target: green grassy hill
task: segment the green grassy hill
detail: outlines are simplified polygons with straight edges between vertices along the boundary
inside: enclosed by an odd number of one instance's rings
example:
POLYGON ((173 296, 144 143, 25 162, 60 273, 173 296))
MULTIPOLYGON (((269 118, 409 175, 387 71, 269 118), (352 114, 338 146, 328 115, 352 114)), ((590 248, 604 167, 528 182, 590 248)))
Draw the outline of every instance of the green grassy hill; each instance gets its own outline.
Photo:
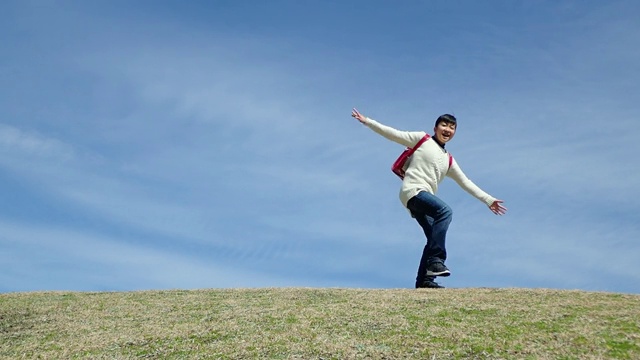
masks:
POLYGON ((283 288, 279 289, 252 289, 110 293, 13 293, 0 295, 0 359, 85 359, 136 359, 445 359, 640 359, 640 296, 592 292, 514 289, 414 289, 392 290, 283 288))

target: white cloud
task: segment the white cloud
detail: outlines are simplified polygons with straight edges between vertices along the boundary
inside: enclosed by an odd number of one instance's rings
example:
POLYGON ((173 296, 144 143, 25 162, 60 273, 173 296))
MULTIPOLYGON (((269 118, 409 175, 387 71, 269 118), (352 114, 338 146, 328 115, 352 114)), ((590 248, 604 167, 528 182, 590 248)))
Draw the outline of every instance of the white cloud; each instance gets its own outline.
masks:
POLYGON ((73 147, 57 139, 30 132, 5 124, 0 124, 0 146, 3 150, 5 157, 19 157, 23 160, 31 158, 44 158, 48 160, 52 159, 62 161, 73 159, 75 153, 73 147))
POLYGON ((84 290, 89 289, 114 290, 177 288, 236 287, 250 287, 256 283, 266 283, 277 284, 284 283, 283 279, 239 269, 231 265, 214 264, 203 259, 187 255, 173 249, 162 249, 143 240, 134 238, 109 237, 102 234, 61 227, 19 223, 2 221, 0 227, 2 234, 0 241, 4 249, 18 250, 21 255, 2 259, 7 270, 1 274, 2 289, 13 291, 24 290, 84 290), (91 283, 86 283, 88 279, 93 279, 91 283))

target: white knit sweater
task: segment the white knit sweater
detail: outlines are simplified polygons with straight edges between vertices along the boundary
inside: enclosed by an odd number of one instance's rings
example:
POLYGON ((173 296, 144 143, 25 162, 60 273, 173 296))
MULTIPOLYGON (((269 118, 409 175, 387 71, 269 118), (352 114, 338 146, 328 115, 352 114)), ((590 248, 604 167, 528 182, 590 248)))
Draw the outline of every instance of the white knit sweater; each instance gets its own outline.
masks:
MULTIPOLYGON (((449 156, 446 151, 431 138, 417 149, 408 161, 405 174, 400 191, 400 199, 405 208, 409 200, 421 191, 426 191, 435 195, 438 189, 438 184, 447 176, 456 181, 461 188, 487 205, 491 205, 496 199, 482 190, 469 179, 465 175, 458 165, 454 158, 449 169, 449 156)), ((366 124, 372 130, 390 140, 408 147, 413 147, 427 133, 420 131, 413 132, 405 131, 400 131, 380 123, 367 117, 366 124)))

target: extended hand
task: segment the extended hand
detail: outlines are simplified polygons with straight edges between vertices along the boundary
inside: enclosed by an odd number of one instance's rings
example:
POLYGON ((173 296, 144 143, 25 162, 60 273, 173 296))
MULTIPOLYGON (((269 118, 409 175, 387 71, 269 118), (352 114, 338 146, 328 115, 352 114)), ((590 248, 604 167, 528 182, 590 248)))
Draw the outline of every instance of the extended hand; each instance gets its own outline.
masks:
POLYGON ((489 207, 492 212, 497 215, 503 215, 506 213, 507 209, 506 207, 502 206, 503 201, 501 200, 497 200, 493 202, 489 207))
POLYGON ((365 116, 360 113, 359 113, 357 109, 354 108, 353 107, 351 116, 355 118, 360 122, 363 124, 366 124, 366 116, 365 116))

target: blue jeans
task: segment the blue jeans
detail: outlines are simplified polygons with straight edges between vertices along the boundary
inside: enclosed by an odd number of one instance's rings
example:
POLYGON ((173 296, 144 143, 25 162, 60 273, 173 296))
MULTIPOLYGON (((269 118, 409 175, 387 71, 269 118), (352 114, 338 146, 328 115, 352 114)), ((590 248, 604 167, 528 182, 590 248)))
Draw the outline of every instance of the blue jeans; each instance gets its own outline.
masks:
POLYGON ((436 278, 431 276, 426 276, 427 267, 434 262, 444 262, 447 256, 446 251, 446 235, 449 225, 452 220, 452 210, 447 204, 434 195, 422 190, 408 201, 407 206, 413 216, 421 226, 427 239, 420 262, 416 279, 416 286, 420 285, 426 281, 432 281, 436 278))

